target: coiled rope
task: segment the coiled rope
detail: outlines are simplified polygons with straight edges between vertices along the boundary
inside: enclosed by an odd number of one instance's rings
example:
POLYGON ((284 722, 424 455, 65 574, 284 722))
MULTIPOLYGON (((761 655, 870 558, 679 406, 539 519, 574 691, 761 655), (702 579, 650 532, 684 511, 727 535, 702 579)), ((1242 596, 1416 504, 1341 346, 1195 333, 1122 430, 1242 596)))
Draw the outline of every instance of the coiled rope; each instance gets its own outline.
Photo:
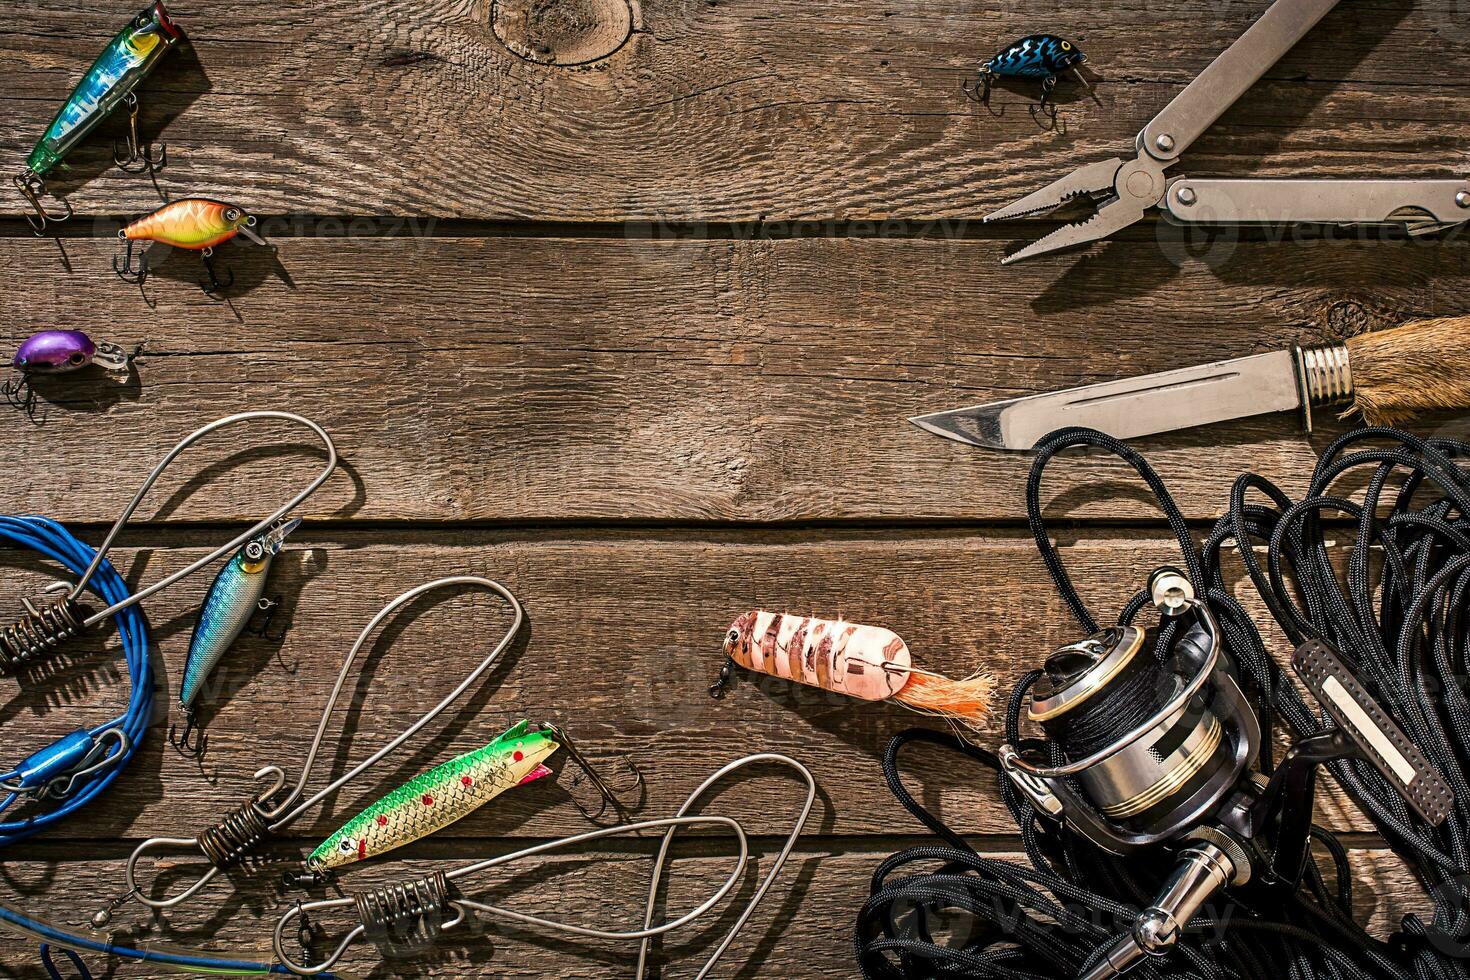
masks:
MULTIPOLYGON (((1133 976, 1221 980, 1346 980, 1352 978, 1435 980, 1470 977, 1470 702, 1465 689, 1470 657, 1470 444, 1369 427, 1339 438, 1321 457, 1306 495, 1298 502, 1260 475, 1245 473, 1231 489, 1229 508, 1199 546, 1163 482, 1142 456, 1113 438, 1091 430, 1065 429, 1041 441, 1027 487, 1028 513, 1039 551, 1059 591, 1085 634, 1098 629, 1044 529, 1040 485, 1049 461, 1070 448, 1089 446, 1120 456, 1148 483, 1179 542, 1188 576, 1216 614, 1265 731, 1279 725, 1298 738, 1320 731, 1324 724, 1272 659, 1260 630, 1233 593, 1221 560, 1232 544, 1276 624, 1291 644, 1319 638, 1346 652, 1370 689, 1450 782, 1460 805, 1437 830, 1420 821, 1374 769, 1355 760, 1331 765, 1333 775, 1426 890, 1432 915, 1406 914, 1387 942, 1371 936, 1354 918, 1354 872, 1345 847, 1328 831, 1314 827, 1311 834, 1326 858, 1309 860, 1301 889, 1280 907, 1248 909, 1226 899, 1204 910, 1168 957, 1140 964, 1133 976), (1327 533, 1353 539, 1345 575, 1335 568, 1327 533), (1341 484, 1364 493, 1360 503, 1333 492, 1341 484), (1264 564, 1253 550, 1265 546, 1264 564)), ((883 762, 885 778, 901 804, 944 842, 895 853, 878 868, 856 926, 856 955, 868 980, 980 977, 1055 980, 1082 972, 1152 898, 1172 864, 1153 854, 1127 859, 1113 857, 1042 817, 999 776, 1000 794, 1018 826, 1029 866, 978 853, 918 803, 904 787, 897 766, 901 748, 915 740, 941 744, 997 771, 996 756, 945 734, 915 729, 893 739, 883 762)), ((1008 701, 1006 739, 1021 749, 1057 750, 1020 733, 1021 709, 1039 670, 1023 675, 1008 701)), ((1128 624, 1149 601, 1141 592, 1127 604, 1118 622, 1128 624)), ((1271 739, 1265 739, 1259 765, 1269 775, 1275 763, 1271 739)), ((1159 645, 1166 656, 1173 639, 1166 631, 1159 645)))
MULTIPOLYGON (((140 608, 135 604, 117 612, 113 617, 130 680, 129 700, 124 711, 118 717, 86 730, 95 744, 107 743, 102 757, 92 760, 85 774, 68 774, 61 783, 32 783, 25 780, 24 765, 0 775, 0 815, 23 802, 34 802, 36 811, 16 819, 0 821, 0 847, 25 839, 63 820, 101 795, 121 773, 134 756, 148 723, 154 693, 148 650, 148 631, 140 608)), ((0 516, 0 540, 37 553, 80 577, 91 565, 97 552, 79 540, 58 523, 43 517, 0 516)), ((130 598, 130 590, 110 562, 103 560, 88 583, 88 590, 109 607, 130 598)))

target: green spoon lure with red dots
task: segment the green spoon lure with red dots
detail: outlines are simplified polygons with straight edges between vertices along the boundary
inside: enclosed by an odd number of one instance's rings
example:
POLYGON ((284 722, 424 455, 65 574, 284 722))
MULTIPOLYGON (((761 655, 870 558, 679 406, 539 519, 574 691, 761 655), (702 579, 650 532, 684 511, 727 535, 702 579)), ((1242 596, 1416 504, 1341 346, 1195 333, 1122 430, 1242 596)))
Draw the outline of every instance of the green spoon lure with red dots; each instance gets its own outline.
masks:
POLYGON ((422 839, 458 821, 507 790, 551 774, 543 762, 561 746, 544 731, 532 731, 528 721, 521 721, 484 747, 451 760, 411 780, 364 810, 321 844, 307 859, 307 868, 318 873, 374 857, 422 839))

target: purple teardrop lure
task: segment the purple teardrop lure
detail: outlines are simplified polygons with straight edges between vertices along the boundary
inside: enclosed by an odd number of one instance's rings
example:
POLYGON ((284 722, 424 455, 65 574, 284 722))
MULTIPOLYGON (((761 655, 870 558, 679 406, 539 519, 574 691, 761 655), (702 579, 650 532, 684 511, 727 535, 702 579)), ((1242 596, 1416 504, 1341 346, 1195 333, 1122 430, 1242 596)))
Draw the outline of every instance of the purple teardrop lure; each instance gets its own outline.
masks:
POLYGON ((127 370, 131 359, 126 351, 114 344, 93 342, 87 334, 74 330, 52 330, 35 334, 20 345, 13 362, 15 368, 26 373, 59 373, 77 370, 94 363, 106 369, 116 371, 127 370))

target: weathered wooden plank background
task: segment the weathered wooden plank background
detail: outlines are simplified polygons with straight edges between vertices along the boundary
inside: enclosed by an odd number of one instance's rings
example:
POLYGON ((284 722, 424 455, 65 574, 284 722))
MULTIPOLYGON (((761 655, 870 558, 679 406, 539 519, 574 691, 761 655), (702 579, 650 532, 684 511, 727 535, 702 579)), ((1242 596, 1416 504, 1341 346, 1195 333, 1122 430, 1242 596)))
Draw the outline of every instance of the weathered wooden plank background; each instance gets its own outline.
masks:
MULTIPOLYGON (((249 794, 259 764, 295 765, 345 648, 381 603, 420 581, 466 571, 501 579, 526 602, 531 624, 504 667, 409 751, 294 830, 271 854, 284 862, 395 780, 471 746, 520 715, 564 721, 598 760, 632 756, 648 780, 639 816, 668 814, 710 770, 754 748, 789 752, 813 767, 824 794, 795 864, 718 975, 852 976, 849 927, 876 861, 921 833, 883 789, 876 758, 913 716, 747 678, 721 703, 706 698, 724 626, 755 604, 865 619, 898 627, 925 661, 953 671, 985 667, 1004 682, 1073 632, 1023 529, 1026 458, 985 454, 927 436, 902 421, 917 412, 1244 353, 1470 307, 1470 251, 1463 242, 1198 238, 1148 223, 1089 253, 999 269, 998 259, 1044 225, 979 226, 983 212, 1079 163, 1123 151, 1142 124, 1265 8, 1265 0, 1170 0, 1064 12, 1030 0, 988 6, 968 0, 540 0, 287 4, 173 5, 194 44, 165 62, 143 90, 143 129, 169 142, 165 192, 219 195, 257 212, 273 247, 222 247, 237 280, 224 304, 200 295, 192 256, 168 256, 142 291, 116 281, 109 266, 119 219, 154 205, 151 187, 109 166, 109 129, 82 148, 56 183, 79 211, 57 240, 31 238, 10 195, 0 202, 0 340, 65 326, 148 347, 136 379, 73 378, 40 387, 44 425, 6 421, 7 511, 52 514, 95 541, 162 452, 193 427, 228 411, 271 406, 311 415, 335 435, 344 461, 275 571, 290 628, 282 641, 247 638, 220 677, 202 766, 165 747, 166 720, 105 804, 4 856, 4 892, 70 922, 121 888, 121 860, 142 837, 192 833, 249 794), (1091 54, 1096 101, 1064 85, 1060 131, 1038 131, 1022 91, 999 91, 995 118, 959 91, 980 56, 1038 27, 1071 35, 1091 54)), ((1470 31, 1462 0, 1356 0, 1334 13, 1193 149, 1188 172, 1438 176, 1463 169, 1470 31)), ((149 582, 268 508, 318 466, 316 452, 279 427, 199 447, 169 474, 118 554, 134 581, 149 582)), ((327 763, 341 772, 446 690, 505 623, 496 603, 466 593, 414 610, 355 695, 348 742, 327 763)), ((1057 466, 1049 504, 1087 599, 1107 609, 1173 547, 1153 508, 1110 460, 1082 457, 1057 466)), ((130 11, 65 0, 35 0, 0 27, 0 154, 14 170, 81 70, 130 11)), ((1192 520, 1207 523, 1243 466, 1299 489, 1333 424, 1308 439, 1284 416, 1144 442, 1192 520)), ((494 886, 523 908, 620 923, 634 916, 646 864, 636 843, 549 859, 494 886)), ((379 973, 596 977, 629 973, 628 949, 500 928, 379 973)), ((112 715, 125 684, 107 657, 80 656, 40 684, 0 694, 7 758, 28 754, 66 727, 112 715)), ((514 795, 407 854, 415 868, 465 861, 585 827, 565 788, 514 795)), ((169 921, 171 937, 224 948, 259 944, 281 901, 265 875, 169 921)), ((1332 795, 1320 813, 1356 846, 1364 913, 1385 927, 1418 904, 1416 888, 1351 807, 1332 795)), ((990 851, 1017 846, 988 774, 944 771, 923 780, 927 802, 990 851)), ((719 804, 750 823, 764 868, 798 795, 791 781, 766 773, 725 794, 719 804)), ((150 602, 162 677, 176 690, 202 577, 150 602)), ((727 853, 711 839, 681 859, 671 908, 720 876, 727 853)), ((0 551, 6 610, 47 580, 30 556, 0 551)), ((663 945, 668 976, 697 964, 708 930, 663 945)), ((0 977, 39 974, 30 949, 0 946, 0 977)))

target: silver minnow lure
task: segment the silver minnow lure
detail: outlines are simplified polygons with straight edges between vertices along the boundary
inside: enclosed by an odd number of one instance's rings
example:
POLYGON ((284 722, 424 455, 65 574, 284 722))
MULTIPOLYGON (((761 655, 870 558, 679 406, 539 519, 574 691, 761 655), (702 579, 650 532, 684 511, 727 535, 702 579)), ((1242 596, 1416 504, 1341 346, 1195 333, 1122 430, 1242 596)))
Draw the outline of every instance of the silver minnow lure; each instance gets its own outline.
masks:
POLYGON ((279 554, 286 539, 301 523, 301 519, 293 519, 276 526, 245 544, 223 567, 211 584, 192 636, 178 699, 185 714, 185 732, 172 743, 182 751, 202 755, 205 745, 202 734, 192 746, 188 740, 196 725, 196 701, 207 679, 242 632, 263 599, 269 570, 275 556, 279 554))

